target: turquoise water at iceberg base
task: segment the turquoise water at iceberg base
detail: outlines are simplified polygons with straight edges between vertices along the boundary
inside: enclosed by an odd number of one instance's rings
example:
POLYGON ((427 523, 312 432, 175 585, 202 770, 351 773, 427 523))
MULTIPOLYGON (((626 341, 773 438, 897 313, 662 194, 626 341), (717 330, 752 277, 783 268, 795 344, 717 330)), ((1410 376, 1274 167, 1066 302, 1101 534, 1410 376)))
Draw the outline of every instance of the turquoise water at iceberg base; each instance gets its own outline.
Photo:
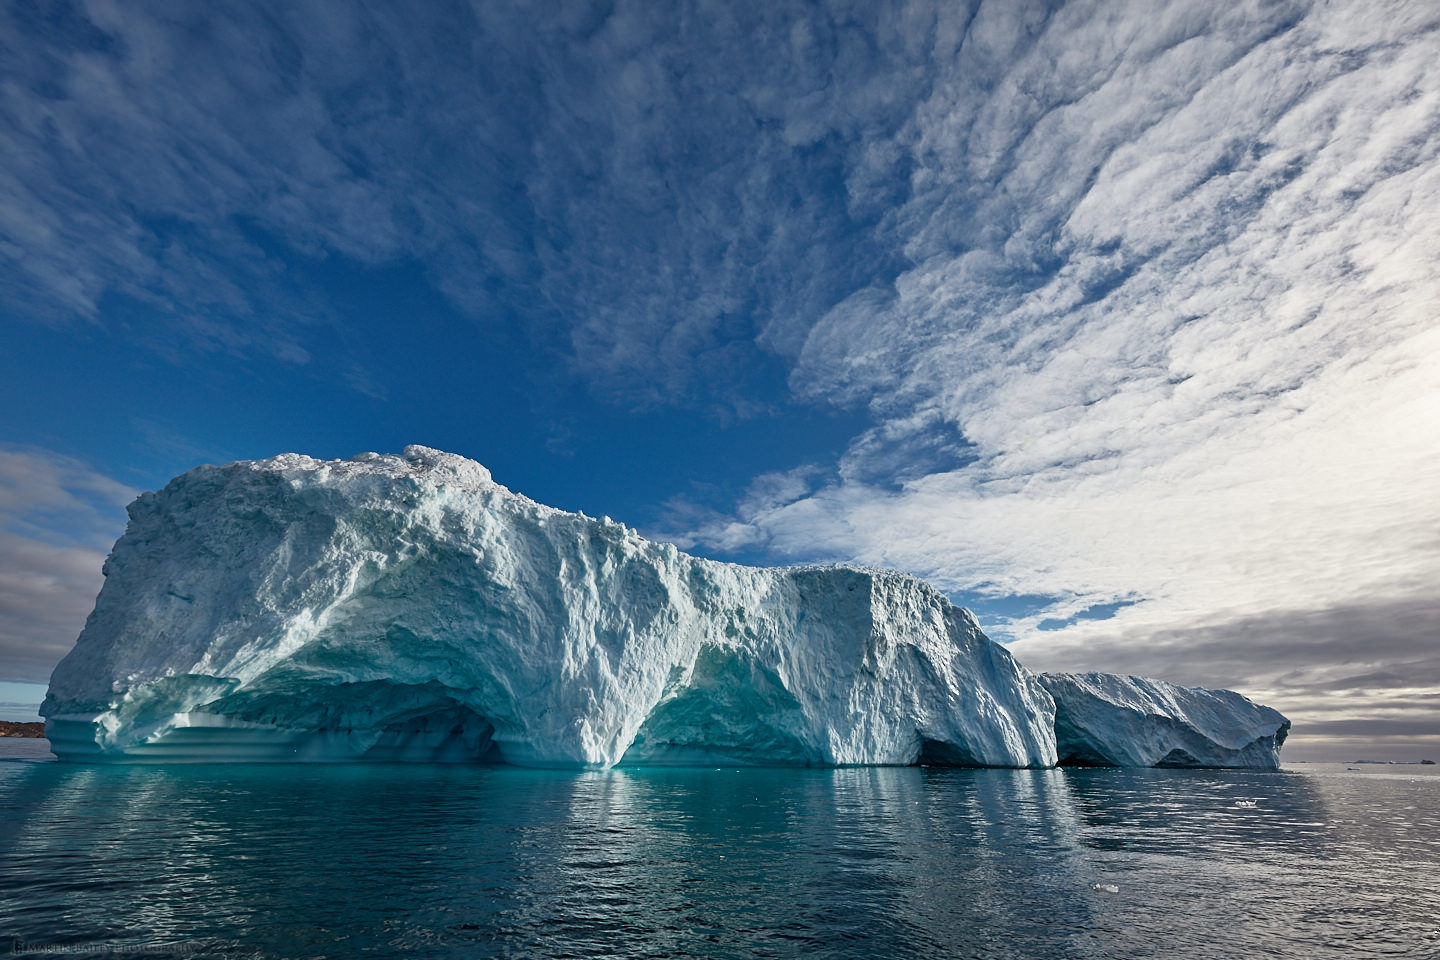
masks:
POLYGON ((233 957, 1033 957, 1440 957, 1440 777, 1421 776, 1434 768, 1320 769, 1274 773, 1170 770, 649 769, 573 772, 466 766, 84 766, 45 761, 35 740, 0 763, 0 953, 233 957))

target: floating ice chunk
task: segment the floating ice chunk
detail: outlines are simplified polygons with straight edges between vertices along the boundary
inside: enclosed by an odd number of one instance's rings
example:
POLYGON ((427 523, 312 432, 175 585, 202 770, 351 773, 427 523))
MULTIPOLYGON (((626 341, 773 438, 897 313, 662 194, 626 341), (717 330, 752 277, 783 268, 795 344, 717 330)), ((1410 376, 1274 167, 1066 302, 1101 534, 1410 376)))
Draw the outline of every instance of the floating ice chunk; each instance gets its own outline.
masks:
POLYGON ((1092 673, 1088 674, 1041 674, 1040 679, 1055 699, 1057 750, 1061 764, 1111 766, 1209 767, 1279 768, 1279 751, 1291 724, 1278 712, 1231 691, 1179 686, 1159 680, 1092 673))

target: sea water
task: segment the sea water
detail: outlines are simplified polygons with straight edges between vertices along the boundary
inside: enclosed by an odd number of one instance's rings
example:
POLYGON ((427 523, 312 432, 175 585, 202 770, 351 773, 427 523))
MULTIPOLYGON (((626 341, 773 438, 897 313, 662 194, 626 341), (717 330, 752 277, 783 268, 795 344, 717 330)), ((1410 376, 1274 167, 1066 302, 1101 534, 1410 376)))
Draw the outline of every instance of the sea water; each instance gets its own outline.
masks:
POLYGON ((1281 772, 1152 770, 722 769, 626 769, 586 772, 471 766, 85 766, 55 762, 35 742, 6 744, 0 771, 0 953, 77 956, 330 957, 1043 957, 1440 957, 1440 780, 1427 767, 1307 767, 1281 772))

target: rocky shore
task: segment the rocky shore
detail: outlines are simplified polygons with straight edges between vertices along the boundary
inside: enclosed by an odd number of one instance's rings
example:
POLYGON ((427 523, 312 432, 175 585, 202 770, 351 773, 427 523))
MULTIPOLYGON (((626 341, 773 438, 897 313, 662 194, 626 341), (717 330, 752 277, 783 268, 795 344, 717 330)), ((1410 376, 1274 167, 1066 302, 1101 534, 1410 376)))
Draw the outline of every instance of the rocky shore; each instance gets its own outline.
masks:
POLYGON ((0 737, 33 738, 44 738, 44 722, 31 722, 0 721, 0 737))

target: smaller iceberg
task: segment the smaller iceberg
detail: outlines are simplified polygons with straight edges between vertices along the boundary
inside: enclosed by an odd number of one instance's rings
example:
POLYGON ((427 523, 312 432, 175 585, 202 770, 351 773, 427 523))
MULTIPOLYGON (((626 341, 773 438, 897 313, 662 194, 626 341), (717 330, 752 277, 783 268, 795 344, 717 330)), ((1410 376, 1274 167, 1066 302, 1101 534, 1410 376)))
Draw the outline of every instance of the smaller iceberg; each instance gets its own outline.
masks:
POLYGON ((1038 679, 1054 698, 1056 747, 1060 765, 1087 766, 1204 767, 1278 769, 1280 749, 1290 729, 1290 721, 1274 709, 1256 703, 1233 691, 1181 686, 1155 679, 1097 673, 1079 674, 1041 674, 1038 679))

